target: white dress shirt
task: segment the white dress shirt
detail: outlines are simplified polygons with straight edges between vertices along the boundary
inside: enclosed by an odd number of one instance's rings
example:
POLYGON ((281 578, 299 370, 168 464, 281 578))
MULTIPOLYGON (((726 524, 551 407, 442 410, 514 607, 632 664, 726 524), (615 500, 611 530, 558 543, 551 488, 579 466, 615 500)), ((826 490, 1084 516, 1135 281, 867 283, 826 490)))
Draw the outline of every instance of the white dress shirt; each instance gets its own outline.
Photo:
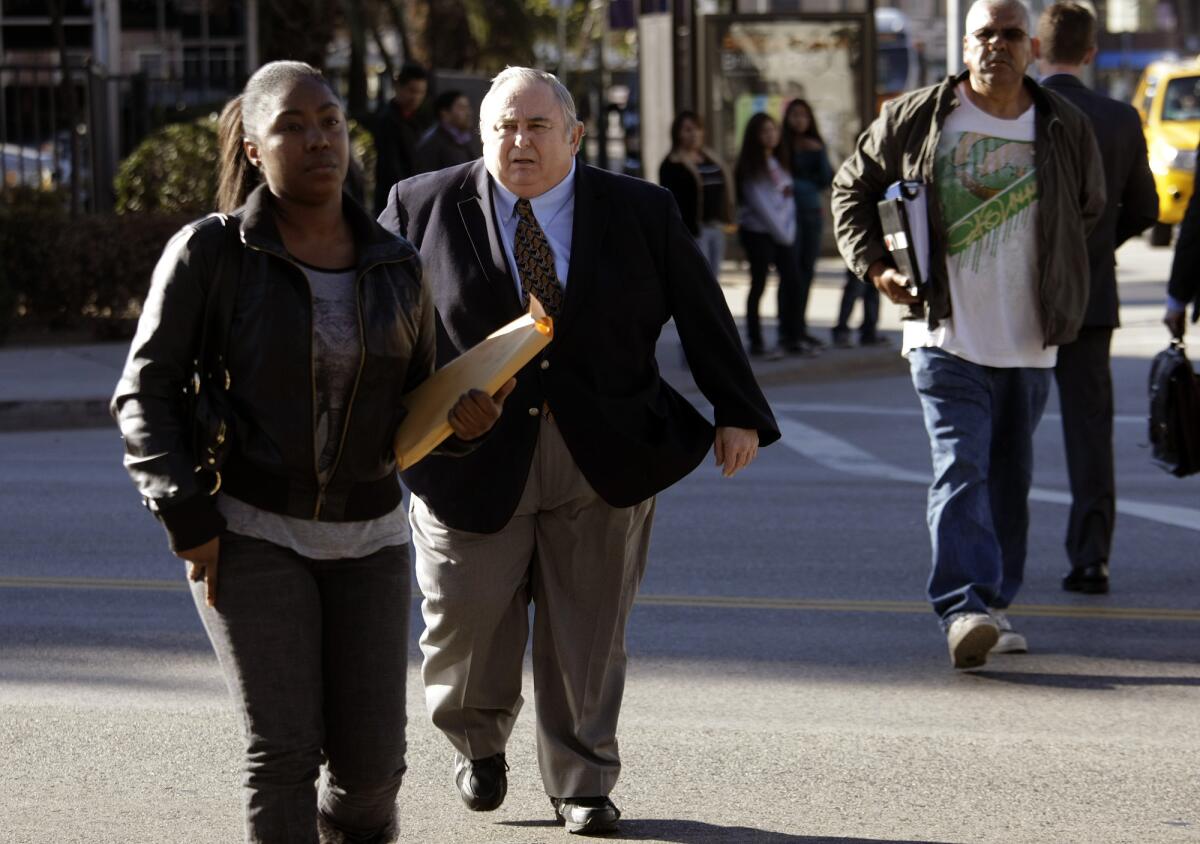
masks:
MULTIPOLYGON (((544 193, 529 200, 534 216, 546 237, 555 260, 555 270, 560 284, 565 291, 569 269, 573 223, 575 162, 572 161, 571 170, 557 185, 544 193)), ((519 220, 515 207, 519 198, 492 177, 491 182, 494 207, 501 229, 503 246, 511 274, 515 282, 520 301, 526 302, 514 251, 515 237, 519 220)))

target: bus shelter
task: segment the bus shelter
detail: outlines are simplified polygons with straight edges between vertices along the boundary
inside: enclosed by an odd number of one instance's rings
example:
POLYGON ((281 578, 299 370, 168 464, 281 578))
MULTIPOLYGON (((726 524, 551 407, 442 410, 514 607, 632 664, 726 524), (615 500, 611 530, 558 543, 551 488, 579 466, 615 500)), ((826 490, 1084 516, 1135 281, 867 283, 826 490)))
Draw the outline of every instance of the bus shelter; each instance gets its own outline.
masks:
POLYGON ((779 121, 791 100, 804 99, 810 104, 834 166, 852 153, 856 139, 874 116, 876 102, 873 15, 869 12, 855 13, 705 16, 700 48, 697 99, 707 127, 706 140, 727 162, 735 161, 745 125, 756 112, 765 112, 779 121))

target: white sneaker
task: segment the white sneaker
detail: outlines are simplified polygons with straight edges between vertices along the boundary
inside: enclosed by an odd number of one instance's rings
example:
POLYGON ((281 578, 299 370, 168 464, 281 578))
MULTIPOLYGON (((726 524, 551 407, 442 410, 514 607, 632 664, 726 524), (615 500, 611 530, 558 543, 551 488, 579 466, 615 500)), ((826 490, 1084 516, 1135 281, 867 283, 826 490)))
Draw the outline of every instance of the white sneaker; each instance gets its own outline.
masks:
POLYGON ((997 642, 1000 634, 999 628, 989 613, 959 613, 952 620, 947 630, 947 641, 953 666, 958 669, 978 668, 985 664, 989 652, 997 642))
POLYGON ((990 615, 1000 631, 995 645, 991 648, 991 652, 999 654, 1012 653, 1028 653, 1028 647, 1026 638, 1015 630, 1004 612, 997 610, 990 610, 990 615))

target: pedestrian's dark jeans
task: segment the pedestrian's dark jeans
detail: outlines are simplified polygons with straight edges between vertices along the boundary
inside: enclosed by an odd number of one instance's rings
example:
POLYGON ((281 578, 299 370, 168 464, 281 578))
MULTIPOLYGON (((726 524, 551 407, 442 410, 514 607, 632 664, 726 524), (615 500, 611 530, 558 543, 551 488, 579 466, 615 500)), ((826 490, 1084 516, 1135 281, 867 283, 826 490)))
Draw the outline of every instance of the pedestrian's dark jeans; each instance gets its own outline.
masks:
POLYGON ((797 297, 798 271, 794 244, 780 245, 768 234, 744 229, 739 229, 739 239, 750 267, 751 282, 747 302, 746 316, 748 337, 752 350, 763 349, 763 338, 759 313, 759 303, 765 288, 770 267, 774 265, 780 277, 777 302, 778 320, 778 343, 785 348, 794 348, 801 339, 798 329, 799 315, 797 297))
POLYGON ((361 559, 312 560, 269 542, 225 532, 221 539, 216 608, 205 606, 203 582, 192 584, 192 594, 244 723, 246 746, 244 786, 246 841, 268 844, 316 844, 318 812, 351 842, 381 842, 394 817, 396 796, 405 770, 405 694, 408 623, 411 593, 408 546, 390 546, 361 559))
POLYGON ((798 278, 796 299, 797 319, 797 335, 802 340, 808 333, 806 315, 812 283, 815 276, 816 263, 820 252, 823 226, 820 208, 810 209, 797 209, 797 231, 795 244, 797 255, 798 278))
POLYGON ((1052 370, 1036 368, 1000 368, 978 365, 937 348, 916 348, 909 353, 912 380, 920 399, 932 453, 933 481, 928 494, 927 516, 932 548, 932 569, 928 584, 928 598, 945 627, 956 614, 1008 608, 1021 586, 1025 564, 1028 526, 1028 496, 1032 480, 1034 431, 1046 407, 1052 370))
POLYGON ((873 343, 877 336, 877 325, 880 301, 880 293, 870 281, 858 278, 847 268, 839 310, 838 319, 833 331, 834 339, 848 338, 850 331, 849 321, 856 301, 861 296, 863 300, 863 318, 859 329, 860 341, 865 344, 873 343))

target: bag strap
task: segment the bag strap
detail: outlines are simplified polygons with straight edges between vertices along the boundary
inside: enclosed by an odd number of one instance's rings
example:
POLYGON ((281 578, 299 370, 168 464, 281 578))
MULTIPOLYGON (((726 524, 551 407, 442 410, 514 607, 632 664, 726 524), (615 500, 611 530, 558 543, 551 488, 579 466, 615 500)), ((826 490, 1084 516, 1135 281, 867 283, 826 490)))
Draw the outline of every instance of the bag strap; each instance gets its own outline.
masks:
MULTIPOLYGON (((240 241, 239 227, 235 219, 225 214, 215 214, 221 220, 224 236, 214 272, 206 295, 204 319, 201 332, 199 353, 197 359, 198 374, 201 379, 219 384, 219 389, 226 390, 230 387, 230 378, 226 364, 229 337, 235 303, 241 279, 241 262, 234 260, 240 241), (238 269, 234 272, 229 271, 234 264, 238 269)), ((199 383, 193 386, 199 390, 199 383)))

